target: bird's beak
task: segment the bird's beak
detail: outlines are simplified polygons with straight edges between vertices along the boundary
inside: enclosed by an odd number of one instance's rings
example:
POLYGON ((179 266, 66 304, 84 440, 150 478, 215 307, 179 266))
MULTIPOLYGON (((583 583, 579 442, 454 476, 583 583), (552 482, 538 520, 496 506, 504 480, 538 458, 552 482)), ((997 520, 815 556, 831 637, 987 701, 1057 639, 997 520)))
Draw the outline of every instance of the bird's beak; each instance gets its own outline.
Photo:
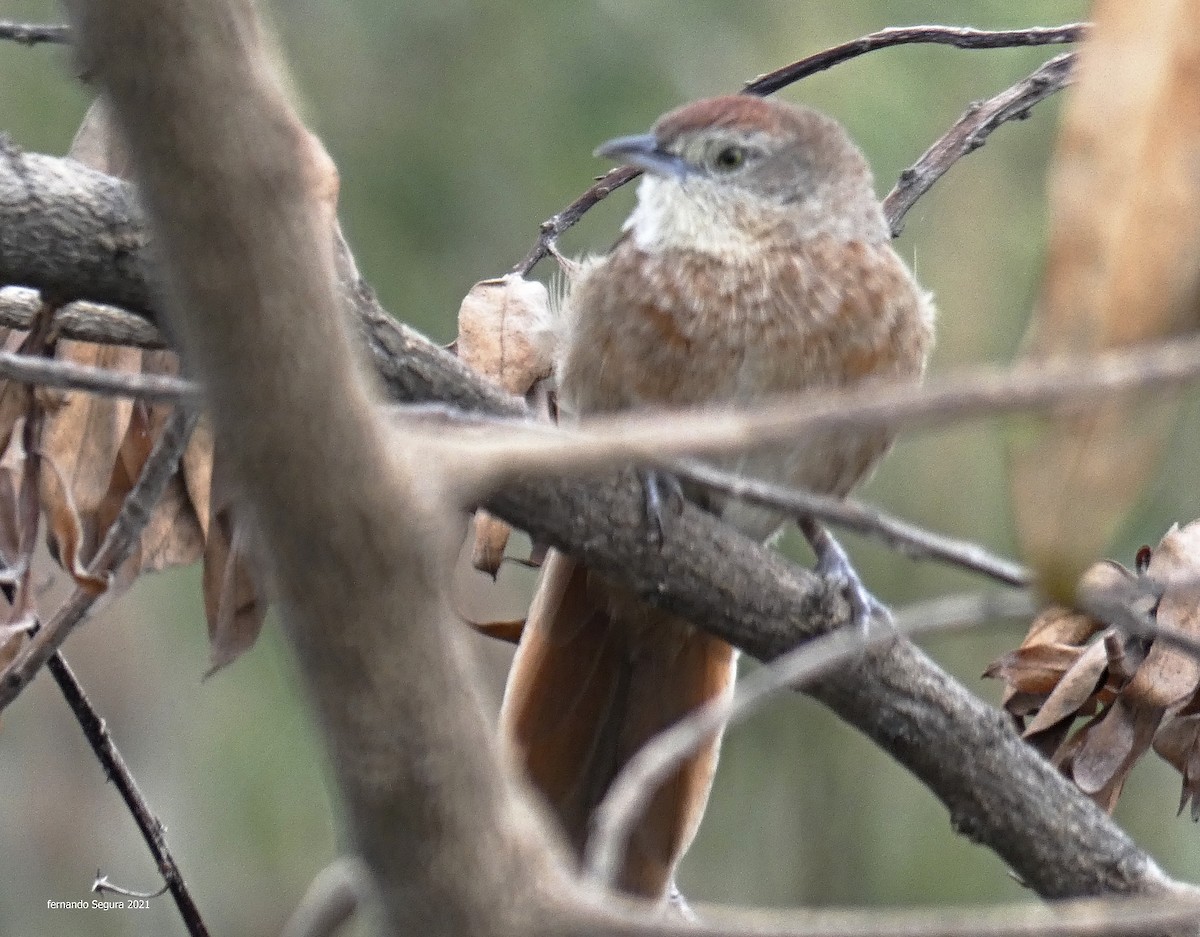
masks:
POLYGON ((681 156, 662 150, 655 134, 647 133, 615 138, 600 145, 594 152, 594 156, 621 161, 654 175, 682 178, 688 173, 689 165, 681 156))

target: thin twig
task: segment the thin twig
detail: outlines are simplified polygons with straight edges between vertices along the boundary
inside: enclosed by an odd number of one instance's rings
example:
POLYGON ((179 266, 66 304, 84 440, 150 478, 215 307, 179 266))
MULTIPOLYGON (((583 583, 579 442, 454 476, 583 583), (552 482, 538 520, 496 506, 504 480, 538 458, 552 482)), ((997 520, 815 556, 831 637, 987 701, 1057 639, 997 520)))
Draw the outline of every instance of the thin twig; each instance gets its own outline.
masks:
POLYGON ((789 65, 757 77, 746 84, 744 91, 751 94, 768 95, 802 79, 858 56, 881 49, 904 44, 939 44, 972 50, 1074 43, 1083 39, 1088 28, 1088 23, 1073 23, 1060 26, 991 31, 972 28, 931 25, 903 27, 889 27, 811 55, 789 65))
MULTIPOLYGON (((140 316, 119 307, 84 301, 75 301, 57 309, 54 320, 55 332, 59 337, 102 344, 116 344, 155 350, 168 347, 161 335, 152 323, 140 316)), ((22 330, 27 330, 41 301, 39 291, 20 287, 2 287, 0 291, 0 327, 22 330)))
MULTIPOLYGON (((122 505, 120 513, 107 532, 87 571, 90 577, 103 578, 114 574, 133 550, 167 484, 175 472, 180 458, 199 416, 197 410, 177 409, 171 415, 144 466, 141 475, 122 505)), ((25 649, 0 676, 0 709, 4 708, 18 695, 62 644, 70 633, 85 617, 99 597, 91 590, 78 585, 48 622, 39 630, 25 649)))
POLYGON ((1006 585, 1024 587, 1032 584, 1032 572, 1015 561, 995 554, 978 544, 946 536, 899 519, 869 505, 732 474, 702 463, 689 460, 673 464, 669 470, 681 479, 730 496, 740 501, 782 511, 794 518, 806 516, 880 540, 890 548, 916 559, 931 559, 986 576, 1006 585))
POLYGON ((941 377, 922 385, 880 384, 851 389, 784 395, 750 409, 699 407, 671 412, 669 421, 660 413, 596 416, 573 427, 556 429, 532 423, 515 424, 503 434, 485 430, 458 438, 464 454, 481 466, 472 482, 483 492, 521 477, 592 472, 632 461, 668 468, 674 458, 700 455, 708 457, 740 454, 748 449, 794 440, 801 434, 834 429, 927 429, 960 421, 1054 408, 1084 412, 1111 395, 1182 385, 1200 378, 1200 337, 1149 343, 1099 355, 1021 363, 1011 368, 975 368, 956 376, 941 377))
POLYGON ((31 385, 83 391, 109 396, 139 399, 155 403, 191 404, 198 400, 200 389, 192 382, 174 375, 121 372, 65 360, 37 357, 0 350, 0 377, 31 385))
MULTIPOLYGON (((898 27, 882 30, 820 52, 758 77, 745 85, 741 93, 765 96, 814 73, 876 49, 903 44, 920 43, 946 44, 965 49, 987 49, 1077 42, 1086 31, 1086 24, 1077 23, 1064 26, 995 31, 939 26, 898 27)), ((541 223, 538 236, 528 254, 511 269, 524 277, 543 259, 554 252, 558 238, 581 219, 588 211, 614 191, 639 177, 642 171, 623 165, 608 171, 569 205, 541 223)), ((905 204, 900 216, 961 156, 982 144, 983 138, 1006 120, 1023 117, 1036 102, 1060 89, 1060 84, 1025 102, 1023 107, 972 131, 978 142, 941 165, 936 175, 905 204)), ((994 101, 1005 98, 1036 78, 1036 72, 1024 81, 976 107, 980 110, 992 108, 994 101)), ((909 189, 909 175, 918 171, 919 164, 903 172, 897 188, 909 189)), ((959 122, 927 151, 927 155, 940 147, 963 121, 959 122)), ((896 235, 898 220, 888 214, 889 224, 896 235)))
POLYGON ((895 627, 874 625, 868 633, 855 629, 843 629, 817 638, 780 657, 739 682, 732 698, 721 698, 693 710, 638 751, 613 782, 594 815, 594 827, 585 852, 584 875, 602 888, 610 885, 630 835, 650 799, 682 761, 722 727, 740 722, 785 688, 798 689, 867 649, 896 639, 897 634, 912 635, 975 625, 995 619, 1029 617, 1036 612, 1036 603, 1028 592, 944 597, 907 608, 896 616, 895 627))
POLYGON ((83 731, 107 777, 116 787, 127 808, 132 815, 176 903, 191 937, 207 937, 208 932, 175 861, 166 843, 164 827, 151 810, 123 758, 113 742, 103 719, 99 717, 75 675, 61 654, 56 652, 49 657, 47 666, 83 731))
POLYGON ((1023 80, 989 99, 973 104, 946 133, 933 144, 913 165, 902 172, 897 184, 883 201, 884 213, 894 238, 903 230, 903 219, 912 206, 961 158, 982 146, 987 137, 1004 122, 1025 119, 1033 106, 1062 89, 1070 82, 1075 58, 1075 53, 1066 53, 1049 60, 1023 80))
POLYGON ((66 25, 50 24, 39 24, 23 23, 5 20, 0 20, 0 40, 10 40, 23 45, 32 46, 45 43, 60 44, 70 44, 70 30, 66 25))
MULTIPOLYGON (((154 899, 166 893, 170 888, 170 882, 166 881, 161 888, 150 892, 139 891, 118 885, 110 881, 106 875, 100 874, 102 870, 98 869, 91 890, 95 893, 113 893, 128 897, 146 900, 154 899)), ((62 655, 54 655, 59 659, 62 655)), ((160 822, 159 827, 163 828, 160 822)), ((104 725, 103 720, 100 725, 104 725)))

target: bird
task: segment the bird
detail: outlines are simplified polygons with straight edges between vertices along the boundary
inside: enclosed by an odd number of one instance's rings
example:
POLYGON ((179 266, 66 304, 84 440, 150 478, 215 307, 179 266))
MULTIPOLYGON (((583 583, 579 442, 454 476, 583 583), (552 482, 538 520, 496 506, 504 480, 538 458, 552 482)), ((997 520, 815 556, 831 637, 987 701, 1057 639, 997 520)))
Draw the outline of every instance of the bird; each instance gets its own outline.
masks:
MULTIPOLYGON (((560 420, 628 410, 663 410, 698 405, 752 406, 777 395, 856 386, 873 380, 920 381, 933 340, 933 303, 893 247, 867 160, 839 122, 807 106, 742 94, 698 100, 662 115, 648 133, 619 137, 600 146, 595 154, 642 170, 635 206, 610 252, 578 263, 561 304, 556 369, 560 420)), ((617 583, 590 572, 566 553, 549 550, 510 671, 500 713, 500 733, 534 789, 546 800, 578 858, 583 854, 594 812, 619 771, 646 742, 697 706, 732 694, 738 664, 735 649, 677 616, 652 607, 617 583)), ((696 834, 712 784, 721 742, 716 734, 656 791, 623 853, 614 886, 626 895, 660 901, 672 893, 677 865, 696 834)), ((892 443, 887 429, 835 428, 715 463, 736 473, 843 497, 865 478, 892 443)), ((771 539, 784 520, 775 512, 696 492, 684 492, 755 540, 771 539)), ((840 548, 811 537, 821 565, 838 566, 840 548)), ((651 478, 646 500, 657 502, 651 478)))

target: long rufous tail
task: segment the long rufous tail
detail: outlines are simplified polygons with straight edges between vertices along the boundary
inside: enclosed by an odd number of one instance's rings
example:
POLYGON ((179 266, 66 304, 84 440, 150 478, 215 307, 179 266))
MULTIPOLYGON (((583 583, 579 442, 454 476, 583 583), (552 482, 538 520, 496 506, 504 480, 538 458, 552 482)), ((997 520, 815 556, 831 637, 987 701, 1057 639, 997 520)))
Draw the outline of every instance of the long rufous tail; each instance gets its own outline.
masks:
MULTIPOLYGON (((501 714, 502 735, 513 746, 534 787, 550 802, 577 854, 582 852, 593 812, 616 775, 639 747, 689 711, 732 688, 736 664, 733 648, 677 618, 633 600, 568 557, 551 550, 510 673, 501 714)), ((714 737, 701 751, 685 762, 655 795, 630 842, 617 884, 625 892, 651 898, 663 897, 704 813, 721 739, 714 737)))

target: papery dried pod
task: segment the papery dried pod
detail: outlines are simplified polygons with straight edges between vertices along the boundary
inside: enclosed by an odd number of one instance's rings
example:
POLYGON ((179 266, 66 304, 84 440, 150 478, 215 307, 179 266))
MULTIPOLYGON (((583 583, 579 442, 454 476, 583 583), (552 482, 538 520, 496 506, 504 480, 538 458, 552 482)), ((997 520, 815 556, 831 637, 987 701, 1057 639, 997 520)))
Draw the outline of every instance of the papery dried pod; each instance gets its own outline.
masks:
POLYGON ((480 509, 475 512, 474 523, 474 532, 471 559, 472 567, 495 578, 502 563, 512 528, 505 522, 495 517, 485 510, 480 509))
MULTIPOLYGON (((1200 324, 1200 279, 1196 275, 1200 246, 1200 92, 1200 5, 1172 0, 1097 0, 1092 7, 1092 26, 1077 55, 1077 79, 1067 96, 1049 185, 1050 229, 1044 279, 1025 344, 1026 355, 1043 359, 1126 347, 1153 339, 1193 333, 1200 324)), ((1111 540, 1154 472, 1176 416, 1177 394, 1160 390, 1151 395, 1096 400, 1089 408, 1060 411, 1045 419, 1040 437, 1019 439, 1012 452, 1012 489, 1018 538, 1046 593, 1067 601, 1080 573, 1111 540)))
POLYGON ((1152 746, 1184 775, 1181 805, 1195 801, 1200 789, 1200 755, 1197 751, 1197 712, 1200 708, 1200 660, 1160 637, 1151 640, 1135 630, 1166 627, 1200 641, 1200 521, 1181 528, 1173 526, 1152 552, 1139 551, 1139 575, 1111 561, 1092 565, 1082 578, 1076 592, 1091 612, 1117 623, 1089 645, 1083 645, 1097 628, 1097 619, 1079 613, 1047 612, 1036 620, 1021 648, 995 661, 987 673, 1007 680, 1006 707, 1017 716, 1032 716, 1025 729, 1026 736, 1102 807, 1112 810, 1134 765, 1152 746), (1074 719, 1098 711, 1097 715, 1067 737, 1074 719), (1039 703, 1038 696, 1053 686, 1039 703))
MULTIPOLYGON (((456 354, 467 364, 511 393, 523 396, 552 372, 554 351, 548 290, 541 283, 511 274, 476 283, 461 303, 458 318, 458 335, 455 345, 456 354)), ((511 526, 484 511, 477 511, 472 556, 473 567, 496 577, 511 531, 511 526)))
POLYGON ((461 303, 458 318, 457 355, 469 366, 514 394, 525 395, 538 379, 546 378, 552 371, 554 351, 548 292, 543 284, 512 274, 476 283, 461 303))
POLYGON ((243 522, 239 524, 232 509, 232 502, 222 483, 219 459, 214 467, 210 517, 207 526, 203 571, 203 593, 210 648, 210 674, 232 662, 255 643, 261 631, 268 604, 259 587, 251 559, 250 540, 243 522))

